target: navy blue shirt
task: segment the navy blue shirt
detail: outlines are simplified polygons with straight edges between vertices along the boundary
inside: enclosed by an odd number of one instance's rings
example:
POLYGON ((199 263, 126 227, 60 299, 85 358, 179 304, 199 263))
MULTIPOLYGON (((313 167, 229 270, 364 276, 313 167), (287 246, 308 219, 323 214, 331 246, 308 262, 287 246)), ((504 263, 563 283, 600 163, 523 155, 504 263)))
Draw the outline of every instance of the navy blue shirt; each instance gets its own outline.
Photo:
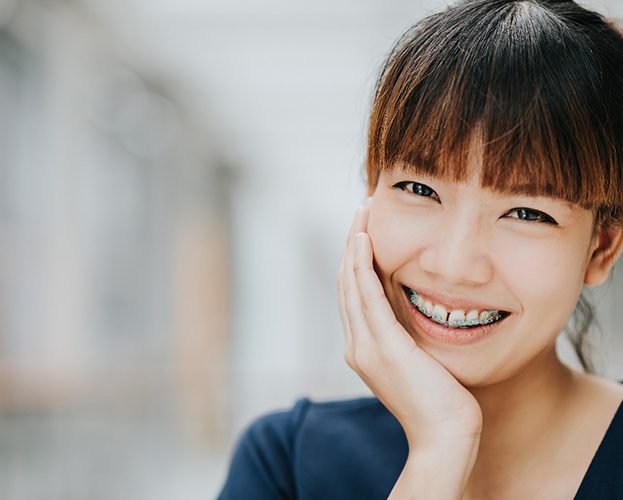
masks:
MULTIPOLYGON (((226 481, 218 500, 260 500, 293 499, 302 500, 387 499, 405 464, 408 452, 407 441, 401 426, 392 414, 375 398, 364 398, 327 402, 313 402, 306 398, 297 401, 292 409, 268 414, 254 421, 241 436, 235 449, 226 481)), ((623 403, 621 403, 596 453, 575 497, 579 500, 623 499, 623 403)))

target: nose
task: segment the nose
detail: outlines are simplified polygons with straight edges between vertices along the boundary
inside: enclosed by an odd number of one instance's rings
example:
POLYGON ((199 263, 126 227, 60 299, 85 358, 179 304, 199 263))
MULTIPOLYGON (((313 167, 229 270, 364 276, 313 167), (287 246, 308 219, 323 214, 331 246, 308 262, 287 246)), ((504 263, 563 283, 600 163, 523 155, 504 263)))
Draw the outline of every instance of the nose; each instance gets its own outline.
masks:
POLYGON ((425 272, 435 275, 437 280, 449 285, 467 285, 472 286, 484 284, 491 280, 493 273, 493 266, 487 250, 487 238, 482 232, 477 221, 471 221, 466 217, 457 217, 451 221, 446 219, 443 224, 421 252, 419 260, 420 266, 425 272))

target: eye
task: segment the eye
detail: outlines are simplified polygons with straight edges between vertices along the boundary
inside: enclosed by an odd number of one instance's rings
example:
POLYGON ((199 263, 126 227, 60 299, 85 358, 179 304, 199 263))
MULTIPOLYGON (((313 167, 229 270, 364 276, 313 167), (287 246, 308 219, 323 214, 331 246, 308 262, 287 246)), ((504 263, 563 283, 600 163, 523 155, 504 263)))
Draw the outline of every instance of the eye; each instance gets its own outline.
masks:
POLYGON ((546 213, 523 207, 519 207, 521 208, 516 208, 508 212, 507 215, 515 213, 517 215, 509 218, 514 218, 521 221, 530 222, 537 222, 558 225, 556 221, 548 215, 546 213))
POLYGON ((430 197, 435 200, 440 201, 439 197, 435 191, 427 185, 416 182, 410 181, 402 181, 397 183, 392 186, 393 188, 397 188, 403 191, 411 193, 420 196, 426 197, 430 197))

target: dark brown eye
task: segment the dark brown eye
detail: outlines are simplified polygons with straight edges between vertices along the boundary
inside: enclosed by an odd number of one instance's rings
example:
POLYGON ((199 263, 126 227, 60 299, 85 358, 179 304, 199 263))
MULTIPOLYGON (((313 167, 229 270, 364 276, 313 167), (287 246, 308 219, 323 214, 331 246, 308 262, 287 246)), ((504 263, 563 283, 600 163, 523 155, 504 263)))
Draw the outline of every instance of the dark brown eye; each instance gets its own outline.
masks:
POLYGON ((514 218, 522 221, 531 222, 539 222, 557 225, 556 221, 548 215, 543 212, 522 207, 516 208, 507 213, 507 216, 515 212, 516 216, 512 216, 509 218, 514 218))
POLYGON ((434 199, 439 201, 439 197, 435 191, 427 185, 416 182, 410 181, 402 181, 393 185, 393 187, 420 196, 426 197, 430 197, 434 199))

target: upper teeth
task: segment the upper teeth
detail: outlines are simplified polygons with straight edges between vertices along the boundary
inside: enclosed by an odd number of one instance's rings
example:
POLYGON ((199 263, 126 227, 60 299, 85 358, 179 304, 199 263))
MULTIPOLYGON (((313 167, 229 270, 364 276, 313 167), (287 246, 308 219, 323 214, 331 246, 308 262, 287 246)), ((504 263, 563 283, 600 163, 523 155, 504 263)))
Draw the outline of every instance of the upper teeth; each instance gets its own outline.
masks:
POLYGON ((469 326, 473 326, 481 324, 488 324, 501 318, 500 310, 482 310, 474 309, 467 311, 460 309, 452 310, 448 311, 443 305, 435 304, 414 290, 409 289, 410 299, 413 304, 423 313, 434 321, 452 327, 469 326))

